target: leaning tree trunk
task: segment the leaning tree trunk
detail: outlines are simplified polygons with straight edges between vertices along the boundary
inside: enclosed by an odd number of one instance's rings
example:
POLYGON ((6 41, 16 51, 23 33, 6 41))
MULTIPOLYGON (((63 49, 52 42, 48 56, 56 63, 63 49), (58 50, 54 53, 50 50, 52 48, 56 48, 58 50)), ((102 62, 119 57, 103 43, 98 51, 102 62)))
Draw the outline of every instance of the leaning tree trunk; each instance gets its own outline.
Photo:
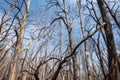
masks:
POLYGON ((109 18, 107 14, 107 11, 105 6, 103 0, 97 0, 98 5, 102 16, 103 21, 107 23, 104 28, 104 30, 106 35, 107 45, 108 59, 108 69, 109 73, 108 76, 108 80, 117 80, 117 72, 115 64, 116 64, 116 54, 117 56, 116 49, 114 39, 113 33, 112 30, 112 25, 109 18))
POLYGON ((12 58, 11 69, 10 68, 11 72, 10 75, 9 80, 17 80, 18 74, 17 75, 18 70, 17 72, 18 69, 16 68, 20 67, 17 65, 19 65, 18 61, 19 63, 19 58, 22 51, 21 52, 22 48, 22 44, 25 31, 26 23, 27 16, 29 11, 30 1, 31 0, 27 0, 27 3, 25 3, 25 7, 26 7, 23 17, 22 21, 19 23, 21 24, 20 28, 20 32, 16 33, 17 37, 17 41, 16 42, 14 54, 12 58))

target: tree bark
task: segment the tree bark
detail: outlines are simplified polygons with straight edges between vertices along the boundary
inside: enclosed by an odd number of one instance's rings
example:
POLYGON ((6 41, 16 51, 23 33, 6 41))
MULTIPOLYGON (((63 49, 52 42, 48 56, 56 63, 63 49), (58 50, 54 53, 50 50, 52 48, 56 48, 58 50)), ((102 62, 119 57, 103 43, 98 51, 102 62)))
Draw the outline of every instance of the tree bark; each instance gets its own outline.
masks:
MULTIPOLYGON (((67 11, 66 3, 65 0, 63 0, 63 4, 64 4, 65 16, 66 16, 66 23, 67 24, 66 27, 67 27, 68 35, 69 36, 69 45, 70 45, 70 50, 72 52, 74 48, 74 42, 73 42, 73 37, 72 37, 72 29, 69 21, 69 18, 68 18, 68 11, 67 11)), ((79 70, 78 60, 77 60, 77 55, 75 53, 74 56, 73 56, 72 61, 73 61, 73 74, 74 75, 73 78, 74 78, 74 80, 76 80, 79 79, 79 76, 80 76, 80 70, 79 70)), ((76 53, 76 52, 75 52, 76 53)))
POLYGON ((108 72, 109 70, 108 80, 117 80, 117 70, 115 66, 116 62, 116 57, 117 53, 116 52, 116 48, 114 40, 114 38, 112 30, 112 25, 109 18, 107 14, 107 11, 104 3, 103 0, 97 0, 98 5, 102 16, 103 22, 106 22, 107 23, 104 28, 105 34, 106 34, 107 44, 108 59, 108 72))
POLYGON ((26 7, 22 21, 19 23, 21 24, 20 28, 20 32, 18 33, 17 34, 17 41, 16 42, 14 54, 12 58, 11 69, 10 77, 9 80, 17 80, 18 73, 17 75, 18 72, 18 69, 17 68, 19 67, 19 63, 17 62, 19 62, 19 58, 22 51, 21 52, 22 48, 22 44, 25 31, 26 23, 27 16, 29 11, 30 1, 32 0, 27 0, 27 3, 24 4, 26 4, 25 7, 26 7))
MULTIPOLYGON (((87 45, 87 41, 85 41, 84 44, 85 56, 85 60, 87 71, 87 80, 91 80, 92 76, 91 78, 90 70, 90 66, 88 60, 89 62, 88 55, 89 57, 88 52, 87 45)), ((81 0, 77 0, 78 12, 79 12, 80 20, 79 18, 80 22, 81 30, 83 39, 84 39, 86 35, 85 32, 85 27, 82 21, 82 17, 81 6, 81 0)))

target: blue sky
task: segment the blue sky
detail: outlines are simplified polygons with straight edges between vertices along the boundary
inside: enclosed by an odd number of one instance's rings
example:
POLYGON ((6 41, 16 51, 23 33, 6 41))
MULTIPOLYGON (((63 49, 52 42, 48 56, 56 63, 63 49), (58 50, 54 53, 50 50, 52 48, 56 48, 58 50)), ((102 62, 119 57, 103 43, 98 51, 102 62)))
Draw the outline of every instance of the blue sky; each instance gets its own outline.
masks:
MULTIPOLYGON (((48 25, 52 17, 53 20, 54 16, 51 15, 54 15, 54 11, 53 14, 51 12, 41 13, 45 11, 42 10, 43 7, 46 8, 44 7, 46 6, 42 6, 46 4, 46 1, 44 0, 31 0, 30 10, 30 14, 33 13, 30 18, 30 19, 34 19, 39 18, 38 21, 39 21, 39 25, 37 26, 31 26, 30 25, 27 27, 25 37, 31 37, 29 36, 31 31, 31 29, 32 31, 34 27, 37 29, 38 28, 42 26, 43 28, 44 24, 47 24, 48 25), (40 22, 44 19, 44 20, 48 20, 48 23, 44 23, 40 22), (43 16, 44 15, 46 16, 43 16)), ((81 37, 80 26, 78 22, 76 22, 72 25, 73 27, 73 32, 74 42, 76 42, 76 43, 82 39, 81 37)), ((50 50, 53 50, 51 49, 55 47, 55 46, 58 42, 57 41, 59 40, 55 39, 53 40, 51 40, 49 44, 50 44, 49 47, 50 45, 50 50)), ((63 39, 67 39, 66 36, 67 38, 67 33, 66 29, 64 25, 62 25, 63 29, 62 34, 63 32, 63 39)), ((8 6, 4 1, 5 0, 1 0, 0 5, 0 14, 1 12, 1 6, 5 8, 9 7, 8 6)), ((76 2, 76 0, 70 0, 69 4, 72 5, 74 5, 76 2)), ((87 25, 88 27, 92 25, 90 24, 93 24, 92 20, 91 22, 87 23, 90 25, 87 25)), ((34 44, 38 42, 36 41, 34 41, 33 44, 36 45, 34 44)), ((56 29, 57 29, 59 28, 56 28, 60 26, 56 26, 55 30, 56 29)), ((59 31, 56 30, 55 32, 57 33, 59 31)), ((57 35, 55 33, 53 37, 57 35)), ((84 19, 86 16, 83 16, 84 19)), ((36 44, 37 47, 39 44, 36 44)))
MULTIPOLYGON (((45 6, 42 6, 46 4, 45 0, 31 0, 30 11, 29 15, 30 14, 32 14, 29 19, 37 21, 36 19, 38 19, 38 24, 36 25, 28 25, 26 29, 25 36, 25 37, 30 38, 31 36, 30 37, 30 32, 34 31, 36 29, 40 29, 40 28, 45 26, 46 25, 48 26, 51 20, 55 18, 53 17, 56 17, 54 13, 55 12, 51 10, 54 10, 52 9, 46 12, 44 12, 45 6), (43 23, 42 21, 43 19, 43 23), (45 21, 46 19, 46 23, 45 21)), ((49 40, 48 47, 49 48, 48 53, 50 53, 55 47, 59 42, 59 34, 58 36, 59 28, 60 26, 58 24, 56 25, 53 24, 52 26, 56 28, 52 28, 54 29, 54 34, 53 32, 52 38, 53 39, 49 40)), ((80 40, 82 40, 81 32, 81 28, 79 22, 79 17, 77 17, 74 21, 73 25, 72 23, 73 31, 73 38, 76 45, 80 40)), ((36 40, 32 41, 30 45, 29 49, 30 55, 31 53, 34 57, 34 55, 38 49, 40 45, 41 45, 44 40, 42 38, 40 41, 36 40)), ((63 53, 66 49, 68 45, 68 35, 65 25, 62 24, 61 27, 62 25, 62 36, 63 34, 62 38, 64 43, 63 42, 62 49, 63 53)), ((86 19, 85 18, 89 16, 83 16, 83 24, 87 23, 86 27, 87 25, 87 29, 89 28, 90 30, 90 28, 93 24, 95 25, 96 23, 91 19, 89 19, 91 20, 86 22, 86 19)), ((9 6, 5 4, 7 3, 4 3, 4 0, 1 0, 0 5, 0 13, 2 13, 1 10, 1 5, 6 8, 9 6)), ((45 45, 41 51, 38 55, 41 56, 39 55, 44 55, 45 51, 45 45)), ((75 2, 75 0, 70 0, 69 4, 74 6, 75 2)), ((25 45, 31 40, 24 40, 24 45, 25 45)), ((59 51, 59 47, 58 47, 55 52, 55 54, 56 54, 60 53, 57 51, 59 51)), ((95 33, 94 38, 97 39, 98 34, 96 34, 95 33)), ((87 9, 85 9, 83 13, 88 13, 87 9)), ((103 45, 105 45, 102 38, 101 37, 101 41, 103 45)), ((39 34, 38 33, 37 31, 35 34, 37 38, 39 34)), ((81 46, 82 49, 84 49, 83 47, 83 43, 81 46)), ((99 11, 97 7, 96 7, 98 11, 99 11)), ((36 23, 37 22, 33 23, 36 24, 36 23)), ((46 30, 45 34, 47 32, 46 30)), ((115 38, 117 38, 116 36, 115 38)), ((95 56, 94 58, 96 58, 95 56)))

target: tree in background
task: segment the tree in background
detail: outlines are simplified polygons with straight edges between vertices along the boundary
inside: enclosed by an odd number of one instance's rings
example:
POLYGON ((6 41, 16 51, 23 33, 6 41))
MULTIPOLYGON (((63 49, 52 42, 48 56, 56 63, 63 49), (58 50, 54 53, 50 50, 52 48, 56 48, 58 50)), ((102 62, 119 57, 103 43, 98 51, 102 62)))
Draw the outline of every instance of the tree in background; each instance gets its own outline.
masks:
POLYGON ((119 80, 120 70, 120 59, 119 55, 120 49, 119 51, 120 43, 119 45, 120 39, 119 41, 120 36, 119 12, 119 0, 114 1, 114 0, 85 0, 42 0, 40 1, 35 0, 36 4, 40 5, 36 5, 30 1, 32 0, 1 0, 4 2, 0 2, 6 4, 6 6, 0 3, 0 11, 1 15, 0 20, 0 70, 0 80, 97 80, 95 79, 102 80, 119 80))

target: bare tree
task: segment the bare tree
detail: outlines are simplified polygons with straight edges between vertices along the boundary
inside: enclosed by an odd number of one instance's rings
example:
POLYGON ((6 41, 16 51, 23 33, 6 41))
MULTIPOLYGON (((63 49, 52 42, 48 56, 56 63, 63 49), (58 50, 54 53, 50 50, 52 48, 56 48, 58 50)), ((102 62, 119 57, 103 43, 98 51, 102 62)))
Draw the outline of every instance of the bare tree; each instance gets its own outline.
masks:
MULTIPOLYGON (((24 11, 22 16, 23 16, 21 21, 20 22, 20 30, 18 30, 20 31, 16 30, 17 41, 16 41, 14 54, 12 58, 12 59, 11 63, 12 61, 11 66, 11 71, 9 80, 17 80, 18 74, 18 70, 17 69, 19 65, 19 61, 20 55, 22 51, 22 44, 25 31, 26 24, 26 20, 28 15, 30 4, 30 0, 27 0, 27 2, 23 0, 23 4, 25 5, 25 11, 24 11)), ((14 6, 17 7, 15 3, 15 5, 10 2, 8 2, 12 5, 10 6, 14 6)))
POLYGON ((30 0, 2 0, 0 3, 0 61, 0 80, 97 80, 95 79, 102 80, 119 80, 120 70, 120 55, 119 57, 120 52, 119 47, 120 47, 119 40, 120 36, 119 27, 120 26, 119 21, 120 16, 119 15, 120 8, 118 3, 120 2, 119 0, 90 0, 35 0, 32 4, 30 0), (8 5, 5 8, 4 5, 8 5))
POLYGON ((99 6, 103 21, 107 23, 104 28, 106 36, 107 44, 108 58, 108 63, 109 75, 108 79, 111 80, 117 80, 117 70, 115 66, 116 61, 116 57, 117 53, 116 52, 116 48, 114 40, 114 38, 112 30, 112 26, 109 18, 107 14, 108 14, 103 0, 97 0, 98 6, 99 6))
MULTIPOLYGON (((89 62, 88 56, 89 58, 87 46, 87 41, 85 41, 84 44, 85 54, 85 58, 87 70, 88 77, 87 80, 91 80, 92 76, 91 78, 90 70, 90 66, 88 60, 89 62)), ((81 1, 79 0, 77 0, 77 4, 80 18, 80 22, 82 33, 83 39, 84 39, 86 35, 85 32, 85 27, 82 20, 82 14, 81 9, 82 5, 81 7, 81 1)))

